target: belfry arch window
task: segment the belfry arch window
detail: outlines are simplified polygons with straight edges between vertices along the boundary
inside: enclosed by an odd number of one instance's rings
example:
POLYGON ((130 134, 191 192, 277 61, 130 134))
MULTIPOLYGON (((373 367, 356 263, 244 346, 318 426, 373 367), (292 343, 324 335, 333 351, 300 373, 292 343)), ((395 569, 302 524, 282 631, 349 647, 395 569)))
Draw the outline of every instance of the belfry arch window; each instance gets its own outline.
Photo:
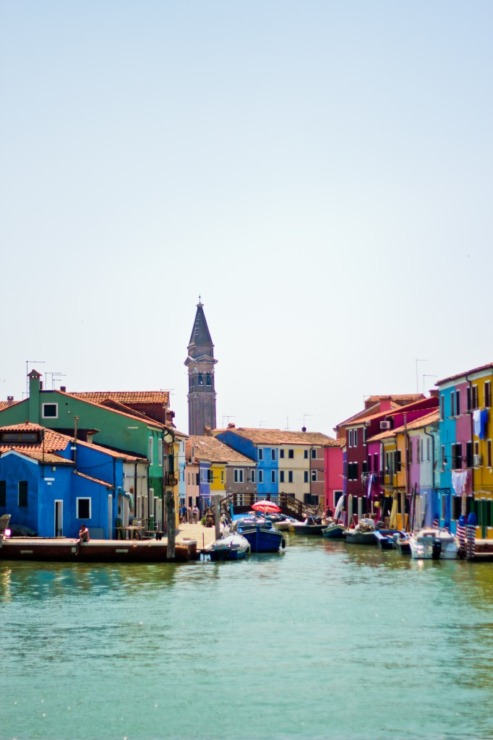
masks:
POLYGON ((203 385, 203 375, 204 374, 200 373, 198 375, 198 385, 203 385))
POLYGON ((206 375, 206 385, 209 386, 211 385, 211 375, 212 374, 208 373, 206 375))

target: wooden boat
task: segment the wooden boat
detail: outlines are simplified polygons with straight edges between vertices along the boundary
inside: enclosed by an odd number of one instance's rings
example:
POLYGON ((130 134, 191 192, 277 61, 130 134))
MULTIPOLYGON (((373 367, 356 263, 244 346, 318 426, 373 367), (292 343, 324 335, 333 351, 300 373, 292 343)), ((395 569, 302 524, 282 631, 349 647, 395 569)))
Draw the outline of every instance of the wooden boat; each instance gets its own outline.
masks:
POLYGON ((271 553, 278 552, 281 548, 285 547, 285 541, 282 533, 272 526, 272 522, 262 519, 258 520, 252 517, 245 517, 247 518, 237 520, 236 525, 237 532, 241 534, 248 542, 252 553, 271 553))
POLYGON ((413 559, 457 559, 459 548, 457 538, 447 530, 438 528, 424 528, 410 536, 410 543, 411 555, 413 559))
POLYGON ((326 528, 326 525, 317 520, 313 517, 309 516, 302 522, 295 522, 290 524, 289 529, 291 533, 306 535, 321 535, 323 530, 326 528))
POLYGON ((326 526, 322 531, 322 536, 326 538, 335 539, 343 539, 346 529, 344 525, 340 523, 334 522, 326 526))
MULTIPOLYGON (((137 562, 152 563, 168 561, 166 540, 150 540, 146 541, 132 540, 125 541, 117 540, 92 540, 81 544, 80 539, 70 538, 37 538, 4 538, 0 550, 0 560, 7 560, 94 562, 137 562)), ((189 540, 175 544, 175 562, 183 562, 198 559, 196 540, 189 540)))
POLYGON ((233 560, 238 560, 243 558, 250 554, 251 547, 247 539, 239 533, 232 533, 219 539, 214 542, 207 551, 212 561, 233 560))
POLYGON ((376 528, 374 520, 363 518, 355 528, 346 530, 344 535, 346 542, 353 544, 379 546, 383 549, 392 549, 394 545, 393 540, 394 535, 401 532, 395 529, 376 528))

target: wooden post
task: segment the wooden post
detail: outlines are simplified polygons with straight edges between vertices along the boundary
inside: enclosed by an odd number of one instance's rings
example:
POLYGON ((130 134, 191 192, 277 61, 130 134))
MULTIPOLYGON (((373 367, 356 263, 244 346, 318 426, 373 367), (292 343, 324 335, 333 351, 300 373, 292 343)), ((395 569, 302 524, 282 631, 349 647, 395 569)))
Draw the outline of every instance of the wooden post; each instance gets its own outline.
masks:
POLYGON ((175 515, 175 503, 173 490, 167 489, 165 498, 166 508, 167 530, 168 528, 167 537, 167 561, 175 561, 176 526, 175 515))
POLYGON ((220 495, 214 494, 212 498, 214 516, 215 526, 215 536, 216 540, 220 538, 221 534, 220 527, 220 495))

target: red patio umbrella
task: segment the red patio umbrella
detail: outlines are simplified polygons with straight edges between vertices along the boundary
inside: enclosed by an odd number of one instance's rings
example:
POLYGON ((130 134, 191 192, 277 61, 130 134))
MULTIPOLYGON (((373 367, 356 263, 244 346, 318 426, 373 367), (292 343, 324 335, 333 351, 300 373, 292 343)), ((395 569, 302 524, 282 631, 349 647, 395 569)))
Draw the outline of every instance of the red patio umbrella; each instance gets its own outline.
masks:
POLYGON ((252 510, 256 511, 260 511, 264 513, 277 513, 281 511, 280 507, 273 502, 268 500, 258 501, 251 506, 252 510))

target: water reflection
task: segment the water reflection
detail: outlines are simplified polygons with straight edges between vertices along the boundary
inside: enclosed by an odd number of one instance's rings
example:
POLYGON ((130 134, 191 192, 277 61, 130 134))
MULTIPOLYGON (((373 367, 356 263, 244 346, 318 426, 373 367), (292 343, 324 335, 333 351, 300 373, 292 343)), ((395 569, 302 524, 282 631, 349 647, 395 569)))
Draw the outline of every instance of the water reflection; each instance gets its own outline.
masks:
POLYGON ((139 595, 143 592, 172 586, 179 570, 186 565, 154 564, 119 564, 45 563, 10 563, 0 563, 0 600, 9 602, 15 599, 43 600, 78 594, 90 593, 95 597, 106 594, 110 591, 114 594, 139 595))

